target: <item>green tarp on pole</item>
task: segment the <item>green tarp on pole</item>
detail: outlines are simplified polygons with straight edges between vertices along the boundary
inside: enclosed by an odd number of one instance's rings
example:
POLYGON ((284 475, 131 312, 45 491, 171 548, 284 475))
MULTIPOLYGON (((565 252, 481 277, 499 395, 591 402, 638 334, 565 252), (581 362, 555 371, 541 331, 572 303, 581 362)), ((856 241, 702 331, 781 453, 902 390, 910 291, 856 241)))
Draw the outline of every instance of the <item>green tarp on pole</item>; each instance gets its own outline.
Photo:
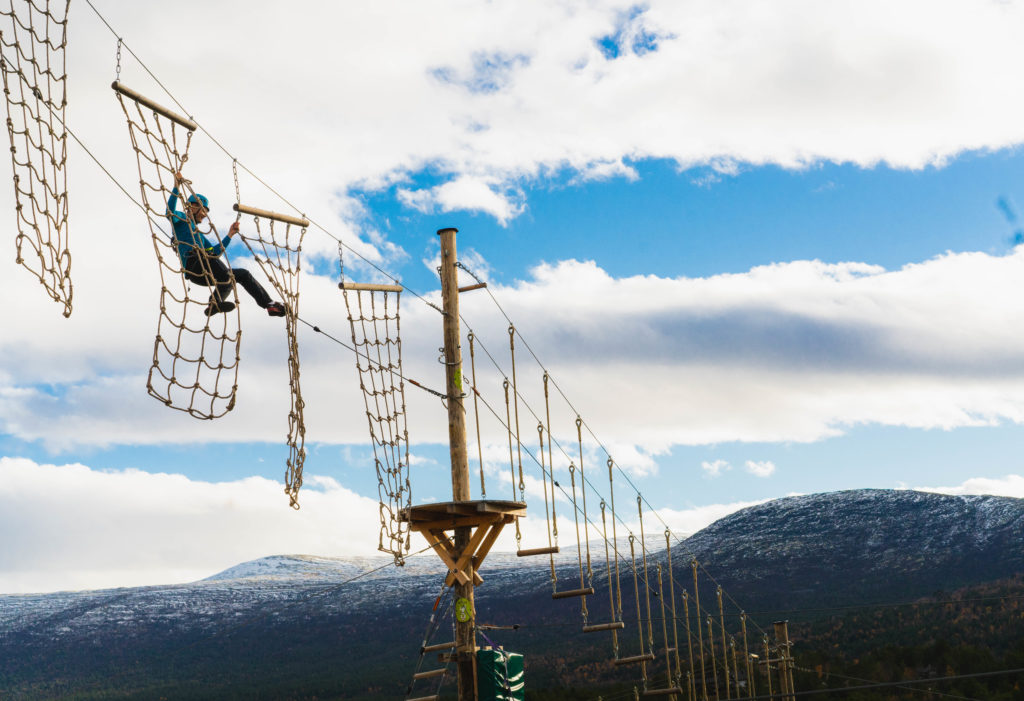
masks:
POLYGON ((499 649, 481 649, 477 651, 478 701, 525 701, 524 659, 521 654, 506 652, 499 649))

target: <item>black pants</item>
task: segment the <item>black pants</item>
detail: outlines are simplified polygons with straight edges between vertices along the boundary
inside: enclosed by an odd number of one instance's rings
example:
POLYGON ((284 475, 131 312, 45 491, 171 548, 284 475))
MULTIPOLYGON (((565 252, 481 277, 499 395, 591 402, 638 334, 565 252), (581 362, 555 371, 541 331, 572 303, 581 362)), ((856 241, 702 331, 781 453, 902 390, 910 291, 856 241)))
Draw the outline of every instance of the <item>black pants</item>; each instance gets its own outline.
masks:
POLYGON ((215 258, 198 254, 193 254, 188 259, 184 271, 186 278, 192 282, 210 287, 213 298, 219 303, 227 300, 230 296, 232 287, 231 282, 232 273, 237 284, 241 284, 261 308, 265 308, 271 303, 271 299, 266 291, 247 269, 241 268, 233 268, 229 271, 225 263, 219 258, 215 258), (204 264, 209 267, 209 271, 204 270, 204 264))

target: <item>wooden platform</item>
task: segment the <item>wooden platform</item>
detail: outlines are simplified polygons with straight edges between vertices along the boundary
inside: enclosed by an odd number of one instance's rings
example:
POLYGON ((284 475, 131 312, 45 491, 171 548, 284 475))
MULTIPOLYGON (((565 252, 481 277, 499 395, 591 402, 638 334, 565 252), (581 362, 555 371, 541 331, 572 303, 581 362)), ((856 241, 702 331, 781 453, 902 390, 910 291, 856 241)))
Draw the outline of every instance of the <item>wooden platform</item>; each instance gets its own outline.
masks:
POLYGON ((522 502, 495 500, 476 500, 472 501, 432 503, 414 506, 399 511, 399 520, 410 524, 411 529, 415 531, 441 527, 449 529, 467 526, 476 526, 482 523, 490 523, 501 517, 504 523, 512 523, 515 516, 526 516, 526 504, 522 502))
POLYGON ((450 586, 457 581, 464 584, 472 580, 475 585, 483 582, 477 571, 504 526, 515 521, 517 517, 526 515, 526 504, 522 502, 494 500, 478 500, 472 501, 434 503, 409 507, 399 512, 399 520, 409 524, 410 530, 420 532, 449 568, 446 584, 450 586), (473 528, 469 542, 464 549, 458 550, 454 541, 446 532, 460 528, 473 528))

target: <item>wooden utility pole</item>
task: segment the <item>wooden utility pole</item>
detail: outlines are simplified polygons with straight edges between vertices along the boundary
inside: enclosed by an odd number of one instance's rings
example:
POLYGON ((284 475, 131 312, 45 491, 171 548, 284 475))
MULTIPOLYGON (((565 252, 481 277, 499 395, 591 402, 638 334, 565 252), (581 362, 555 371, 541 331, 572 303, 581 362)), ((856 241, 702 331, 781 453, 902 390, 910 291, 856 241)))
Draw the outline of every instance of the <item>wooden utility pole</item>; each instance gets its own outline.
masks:
POLYGON ((773 623, 779 655, 779 676, 781 691, 784 701, 795 701, 793 694, 795 692, 792 674, 792 658, 790 652, 791 645, 788 635, 788 621, 778 621, 773 623))
MULTIPOLYGON (((471 496, 468 464, 460 335, 456 240, 457 228, 445 228, 437 232, 440 237, 441 255, 440 277, 443 303, 444 357, 446 372, 446 387, 449 428, 453 502, 471 501, 471 496)), ((459 701, 477 701, 475 626, 474 579, 469 576, 468 581, 455 584, 456 610, 456 653, 459 701)), ((461 553, 470 542, 472 527, 455 528, 455 549, 461 553)), ((474 570, 477 563, 470 563, 474 570)))

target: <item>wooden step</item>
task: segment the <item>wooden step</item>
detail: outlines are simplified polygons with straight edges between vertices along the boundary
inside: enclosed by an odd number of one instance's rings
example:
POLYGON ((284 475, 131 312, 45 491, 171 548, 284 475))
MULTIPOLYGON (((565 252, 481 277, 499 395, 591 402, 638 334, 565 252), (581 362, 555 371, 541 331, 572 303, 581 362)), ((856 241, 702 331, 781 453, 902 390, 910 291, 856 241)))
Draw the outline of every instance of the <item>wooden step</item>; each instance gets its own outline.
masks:
POLYGON ((550 554, 556 554, 560 552, 559 546, 555 546, 551 547, 547 547, 530 549, 517 550, 517 556, 521 557, 550 554))
POLYGON ((567 590, 553 593, 551 598, 556 599, 568 598, 580 596, 586 596, 594 594, 594 590, 592 587, 582 588, 583 589, 567 590))
POLYGON ((646 690, 639 695, 646 697, 676 695, 682 695, 684 692, 679 687, 671 687, 673 688, 646 690))
POLYGON ((617 666, 653 661, 655 657, 653 653, 647 653, 647 654, 630 657, 615 659, 613 663, 617 666))
POLYGON ((432 695, 430 696, 426 696, 407 699, 406 701, 438 701, 440 697, 439 695, 432 695))
POLYGON ((431 652, 441 650, 452 649, 456 646, 454 642, 447 642, 445 643, 433 644, 425 646, 421 649, 421 653, 431 652))
POLYGON ((584 626, 582 630, 585 633, 613 630, 624 629, 625 625, 624 622, 612 622, 610 623, 606 623, 584 626))
POLYGON ((447 672, 447 668, 437 668, 439 669, 430 670, 423 672, 416 673, 413 675, 413 679, 417 680, 430 678, 440 676, 447 672))

